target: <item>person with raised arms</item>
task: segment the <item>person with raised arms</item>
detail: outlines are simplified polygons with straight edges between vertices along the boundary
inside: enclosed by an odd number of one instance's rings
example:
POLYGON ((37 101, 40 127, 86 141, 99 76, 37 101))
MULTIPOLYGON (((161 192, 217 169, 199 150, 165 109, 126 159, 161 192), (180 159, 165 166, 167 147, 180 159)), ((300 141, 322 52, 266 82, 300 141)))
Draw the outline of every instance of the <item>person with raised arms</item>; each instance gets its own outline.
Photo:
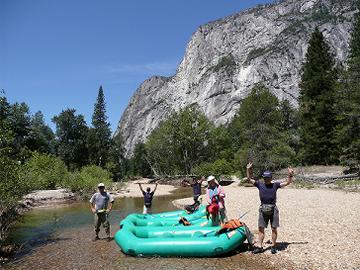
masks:
POLYGON ((157 188, 158 185, 157 182, 153 191, 151 191, 150 187, 147 187, 146 189, 146 193, 143 189, 141 183, 138 183, 140 189, 144 197, 144 201, 143 214, 151 214, 152 212, 152 202, 154 194, 157 188))
POLYGON ((263 245, 265 234, 265 229, 270 221, 272 232, 272 240, 271 253, 273 254, 277 253, 276 245, 277 235, 277 229, 280 225, 279 220, 279 212, 278 208, 276 204, 276 194, 278 189, 288 186, 293 181, 294 171, 292 168, 288 167, 288 177, 286 181, 282 182, 276 182, 272 181, 272 172, 268 171, 264 171, 262 175, 264 183, 261 182, 252 178, 253 163, 249 162, 246 167, 247 177, 247 181, 257 187, 259 191, 259 195, 261 203, 259 210, 258 222, 259 238, 259 242, 260 246, 256 248, 253 252, 255 254, 264 252, 263 245))

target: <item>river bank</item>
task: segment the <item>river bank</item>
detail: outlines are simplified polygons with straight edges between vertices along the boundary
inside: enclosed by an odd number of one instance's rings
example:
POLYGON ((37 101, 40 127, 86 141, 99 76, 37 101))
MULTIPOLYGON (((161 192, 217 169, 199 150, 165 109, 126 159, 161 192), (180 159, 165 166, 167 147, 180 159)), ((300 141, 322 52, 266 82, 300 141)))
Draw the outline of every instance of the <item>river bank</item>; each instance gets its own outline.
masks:
MULTIPOLYGON (((279 253, 273 256, 268 249, 264 254, 257 254, 256 257, 276 264, 280 260, 294 266, 295 269, 358 269, 360 261, 357 250, 360 237, 360 226, 359 222, 360 212, 360 193, 325 189, 296 189, 291 186, 278 191, 277 202, 280 212, 280 224, 278 240, 279 253)), ((227 212, 229 218, 235 218, 249 211, 242 219, 258 237, 257 224, 259 202, 258 191, 255 187, 240 187, 235 184, 225 187, 227 212)), ((192 203, 192 198, 175 200, 173 204, 180 208, 184 205, 192 203)), ((271 232, 269 227, 266 231, 265 241, 267 241, 266 247, 270 247, 271 232)))
MULTIPOLYGON (((105 236, 102 229, 100 233, 101 240, 95 242, 91 241, 94 235, 92 224, 93 216, 90 211, 87 202, 76 202, 60 208, 35 208, 24 216, 24 221, 19 226, 12 236, 14 240, 18 239, 27 241, 23 251, 14 258, 10 263, 3 265, 4 269, 65 269, 134 269, 139 270, 151 268, 158 269, 184 269, 184 265, 191 265, 191 269, 198 270, 206 268, 210 270, 223 269, 265 270, 286 269, 292 269, 287 265, 280 263, 283 267, 275 266, 258 257, 248 256, 242 248, 229 256, 218 258, 164 258, 154 257, 148 258, 125 256, 114 241, 109 242, 105 241, 105 236)), ((110 216, 111 230, 112 235, 117 231, 119 222, 128 214, 142 211, 143 199, 139 197, 127 198, 117 198, 110 216)), ((154 209, 158 212, 175 210, 171 201, 190 196, 192 191, 188 188, 179 188, 170 195, 162 196, 155 196, 153 204, 154 209)))

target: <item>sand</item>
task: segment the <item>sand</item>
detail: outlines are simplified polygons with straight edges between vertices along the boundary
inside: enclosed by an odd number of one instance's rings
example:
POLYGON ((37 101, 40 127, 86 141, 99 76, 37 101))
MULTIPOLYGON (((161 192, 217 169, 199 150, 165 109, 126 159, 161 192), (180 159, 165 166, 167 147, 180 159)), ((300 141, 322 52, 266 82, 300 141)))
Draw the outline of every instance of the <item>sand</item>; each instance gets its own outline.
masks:
MULTIPOLYGON (((268 248, 264 254, 252 255, 268 259, 270 264, 276 264, 279 260, 286 261, 297 269, 360 269, 360 256, 357 249, 360 242, 360 193, 348 193, 341 191, 322 189, 295 189, 290 186, 278 191, 277 202, 280 213, 280 227, 278 231, 278 244, 279 252, 273 256, 268 248)), ((228 218, 234 218, 250 210, 243 219, 257 236, 257 224, 259 201, 258 190, 253 187, 240 187, 235 184, 225 187, 228 218)), ((177 200, 174 205, 191 204, 191 199, 177 200)), ((271 231, 268 227, 266 231, 265 241, 269 241, 271 237, 271 231)), ((270 247, 268 242, 264 247, 270 247)))

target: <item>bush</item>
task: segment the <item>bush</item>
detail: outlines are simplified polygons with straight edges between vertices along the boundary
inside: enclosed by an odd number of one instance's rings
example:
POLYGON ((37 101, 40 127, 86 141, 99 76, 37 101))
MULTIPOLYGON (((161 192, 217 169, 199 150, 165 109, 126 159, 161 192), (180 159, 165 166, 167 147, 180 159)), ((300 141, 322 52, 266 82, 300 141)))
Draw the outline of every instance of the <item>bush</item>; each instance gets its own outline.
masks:
POLYGON ((221 176, 222 175, 229 175, 234 171, 232 165, 227 160, 223 159, 219 159, 211 163, 209 162, 202 163, 194 169, 195 174, 204 176, 211 175, 221 176))
POLYGON ((102 182, 107 186, 111 185, 112 182, 111 177, 111 173, 105 170, 100 167, 93 165, 83 167, 80 171, 74 172, 70 177, 64 184, 68 188, 70 188, 73 192, 77 192, 84 195, 87 195, 91 193, 96 190, 98 183, 102 182))
POLYGON ((46 154, 35 153, 24 165, 21 170, 21 177, 26 184, 29 190, 42 189, 52 189, 56 187, 61 185, 70 176, 63 161, 56 157, 52 155, 46 154))

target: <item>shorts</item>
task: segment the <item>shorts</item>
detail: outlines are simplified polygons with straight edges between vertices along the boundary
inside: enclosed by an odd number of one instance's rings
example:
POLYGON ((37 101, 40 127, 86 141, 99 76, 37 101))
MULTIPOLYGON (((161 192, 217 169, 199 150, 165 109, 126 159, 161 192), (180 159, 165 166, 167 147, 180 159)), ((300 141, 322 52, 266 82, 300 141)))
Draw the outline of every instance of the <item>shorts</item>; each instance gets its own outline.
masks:
POLYGON ((108 213, 104 212, 102 213, 96 213, 94 216, 94 228, 96 233, 98 233, 100 230, 101 223, 102 224, 104 228, 107 235, 110 235, 110 224, 108 218, 108 213))
POLYGON ((274 208, 274 211, 272 215, 267 215, 263 214, 260 206, 259 210, 258 227, 268 228, 267 227, 269 222, 269 220, 272 228, 277 228, 280 226, 279 221, 279 211, 276 205, 274 208))
POLYGON ((143 214, 151 214, 152 212, 152 211, 151 207, 146 207, 144 204, 143 209, 143 214))
POLYGON ((197 194, 196 196, 195 194, 193 198, 195 203, 198 202, 200 195, 201 194, 197 194))

